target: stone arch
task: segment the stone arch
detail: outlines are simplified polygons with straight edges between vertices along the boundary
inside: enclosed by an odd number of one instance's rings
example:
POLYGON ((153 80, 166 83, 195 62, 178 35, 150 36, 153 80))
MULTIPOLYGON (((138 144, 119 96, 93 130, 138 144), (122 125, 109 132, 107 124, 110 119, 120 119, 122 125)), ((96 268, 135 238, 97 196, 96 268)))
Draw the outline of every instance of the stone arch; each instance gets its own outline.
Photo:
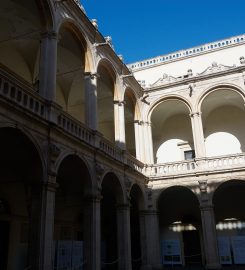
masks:
MULTIPOLYGON (((229 215, 234 215, 235 218, 238 213, 237 219, 238 217, 239 219, 239 211, 241 210, 237 201, 242 199, 244 202, 243 198, 245 198, 245 180, 238 179, 234 178, 235 179, 230 179, 226 181, 224 181, 218 184, 212 195, 212 200, 214 207, 217 221, 220 221, 220 215, 217 211, 221 210, 225 210, 226 206, 228 209, 229 215), (223 199, 222 203, 218 202, 218 201, 222 199, 223 199), (221 204, 217 208, 217 203, 221 204), (222 197, 222 192, 224 197, 225 198, 220 198, 222 197), (231 213, 233 209, 234 213, 231 213)), ((241 219, 242 217, 244 222, 245 220, 245 215, 241 216, 240 217, 241 219)), ((222 215, 225 213, 220 214, 222 215)))
POLYGON ((231 84, 226 84, 222 85, 216 85, 206 90, 200 98, 198 102, 198 111, 202 113, 202 121, 205 141, 206 153, 207 156, 217 156, 222 155, 237 154, 245 151, 245 141, 243 137, 245 130, 243 127, 243 123, 245 118, 244 107, 244 95, 241 90, 241 89, 231 84))
POLYGON ((140 210, 142 210, 142 211, 146 209, 146 200, 145 193, 142 187, 140 187, 142 186, 136 183, 133 183, 129 191, 129 194, 133 193, 131 192, 136 192, 136 196, 137 196, 139 201, 139 205, 138 205, 140 210))
POLYGON ((131 186, 130 193, 130 221, 131 243, 131 248, 132 266, 132 270, 135 270, 140 269, 141 265, 142 267, 142 262, 141 258, 144 251, 142 248, 144 241, 143 233, 142 229, 141 224, 142 221, 140 219, 141 211, 145 210, 145 207, 144 194, 140 186, 136 183, 135 183, 131 186))
POLYGON ((181 96, 177 95, 170 95, 172 96, 167 96, 159 98, 159 99, 154 102, 153 102, 148 111, 147 116, 147 120, 149 121, 151 120, 151 116, 155 108, 160 104, 165 101, 172 100, 180 101, 181 102, 185 104, 189 111, 191 113, 193 110, 191 103, 188 100, 181 96))
POLYGON ((64 111, 66 111, 81 122, 85 123, 85 70, 91 71, 93 65, 91 62, 92 57, 90 55, 89 43, 86 37, 83 33, 78 25, 71 19, 65 19, 60 23, 58 28, 60 39, 58 44, 57 53, 56 95, 56 100, 62 107, 64 111))
POLYGON ((34 0, 36 1, 40 11, 42 24, 43 28, 43 30, 53 29, 54 27, 54 23, 55 19, 54 16, 55 18, 52 2, 51 4, 50 0, 34 0))
POLYGON ((44 151, 40 143, 34 135, 25 127, 21 125, 9 122, 0 122, 0 130, 5 128, 9 128, 14 130, 18 130, 19 132, 23 133, 23 135, 27 137, 34 146, 37 152, 41 162, 43 170, 43 174, 44 176, 47 170, 47 161, 44 155, 44 151))
POLYGON ((201 107, 204 100, 211 94, 216 91, 222 90, 223 89, 227 89, 231 91, 233 91, 240 95, 244 102, 245 102, 245 95, 242 89, 237 85, 229 83, 230 84, 226 83, 227 84, 217 84, 210 87, 204 90, 200 97, 197 100, 196 107, 196 111, 201 111, 201 107))
POLYGON ((193 187, 188 186, 184 185, 171 185, 164 187, 165 188, 159 190, 155 193, 154 200, 154 205, 156 208, 157 210, 157 206, 161 196, 165 191, 170 189, 172 188, 176 188, 188 190, 189 193, 190 191, 192 195, 195 196, 199 203, 199 199, 198 195, 193 188, 193 187))
MULTIPOLYGON (((91 241, 90 237, 91 229, 91 221, 92 219, 91 214, 93 210, 89 199, 91 198, 93 186, 91 174, 86 160, 76 153, 70 153, 66 152, 61 156, 57 162, 57 181, 58 186, 55 197, 54 240, 57 241, 57 247, 69 241, 70 244, 76 244, 77 248, 77 252, 76 256, 80 256, 81 263, 84 263, 84 259, 91 251, 91 241)), ((69 260, 71 261, 75 252, 67 255, 69 260)), ((91 265, 89 260, 86 264, 91 265)), ((58 248, 56 252, 60 252, 58 248)))
POLYGON ((3 68, 8 70, 6 72, 12 71, 16 77, 35 89, 38 90, 39 77, 38 66, 40 50, 40 36, 41 32, 45 32, 51 28, 53 24, 51 22, 46 25, 46 21, 52 21, 52 17, 51 14, 46 17, 42 15, 49 13, 50 7, 47 1, 29 1, 19 0, 21 1, 12 0, 10 1, 1 1, 0 8, 2 10, 0 26, 1 24, 2 41, 0 45, 0 62, 3 68), (42 6, 46 2, 46 9, 44 12, 42 6))
POLYGON ((94 178, 93 175, 94 175, 93 168, 92 169, 89 163, 86 159, 85 157, 80 154, 73 151, 67 150, 69 151, 65 151, 60 154, 55 163, 55 169, 56 173, 57 173, 61 163, 63 163, 61 162, 67 158, 67 157, 71 156, 75 156, 82 161, 80 162, 84 164, 84 168, 88 171, 91 182, 92 180, 91 187, 95 185, 93 178, 94 178))
POLYGON ((97 121, 98 129, 106 138, 112 142, 115 142, 116 138, 115 129, 115 116, 114 103, 121 101, 117 99, 116 89, 119 84, 117 83, 118 79, 117 73, 114 67, 111 62, 107 59, 103 58, 98 62, 97 67, 98 78, 97 83, 97 92, 98 116, 97 121))
POLYGON ((124 94, 124 108, 125 128, 126 148, 133 156, 136 156, 136 152, 135 133, 135 121, 140 118, 138 103, 134 92, 131 88, 126 88, 124 94))
POLYGON ((116 198, 117 204, 124 204, 126 201, 126 194, 125 189, 121 181, 120 177, 115 174, 114 172, 108 171, 106 172, 105 172, 102 179, 102 183, 101 185, 103 191, 103 186, 106 185, 106 187, 110 189, 115 195, 116 193, 116 198), (108 182, 110 183, 105 183, 108 182))
POLYGON ((186 153, 194 153, 194 144, 192 130, 192 126, 190 117, 190 113, 192 110, 191 105, 185 99, 178 96, 167 96, 160 99, 155 102, 150 109, 148 116, 148 121, 151 123, 152 131, 153 151, 155 163, 160 163, 173 162, 180 161, 186 159, 186 153))
POLYGON ((6 244, 4 256, 1 252, 0 258, 1 260, 0 266, 3 267, 3 263, 14 269, 25 269, 29 264, 35 267, 38 255, 38 240, 36 237, 38 233, 41 211, 40 205, 41 199, 41 188, 46 177, 46 166, 42 152, 40 155, 41 148, 32 134, 26 130, 9 124, 1 124, 0 133, 1 154, 0 161, 1 165, 0 198, 8 203, 11 208, 11 214, 6 221, 6 213, 0 214, 1 227, 6 229, 4 232, 7 238, 1 243, 1 250, 6 244), (16 238, 16 232, 21 230, 26 229, 26 234, 23 238, 23 249, 20 249, 19 242, 16 238), (10 222, 15 224, 13 229, 10 229, 10 222), (23 217, 18 220, 19 216, 23 217), (16 258, 14 261, 13 256, 16 258))
MULTIPOLYGON (((176 259, 180 265, 183 260, 187 266, 195 265, 202 265, 201 244, 202 239, 201 222, 201 215, 199 205, 199 201, 196 195, 192 190, 192 189, 186 186, 172 186, 165 189, 159 194, 157 202, 157 207, 159 214, 159 223, 160 239, 162 246, 166 245, 170 241, 174 241, 179 252, 178 256, 176 259)), ((163 258, 164 264, 171 264, 172 260, 165 251, 167 249, 163 249, 163 258)))
POLYGON ((90 43, 89 39, 83 30, 76 21, 71 18, 65 18, 59 23, 57 32, 59 33, 61 29, 65 27, 65 28, 69 29, 77 40, 78 40, 82 47, 85 51, 85 72, 91 72, 95 71, 95 56, 93 55, 93 51, 91 41, 90 43))
POLYGON ((101 205, 101 240, 102 256, 101 258, 102 264, 107 263, 115 262, 114 266, 116 270, 116 268, 120 262, 120 256, 121 248, 120 250, 119 232, 122 225, 120 219, 120 209, 124 207, 126 202, 125 197, 125 191, 122 184, 120 180, 115 173, 111 172, 106 172, 102 180, 102 188, 101 192, 102 196, 101 205))
POLYGON ((105 68, 109 74, 112 79, 114 83, 114 87, 113 98, 115 100, 120 100, 121 94, 120 92, 121 90, 119 86, 119 82, 120 78, 119 77, 119 73, 118 71, 112 62, 107 58, 104 57, 98 60, 96 67, 96 71, 98 72, 98 71, 101 66, 105 68))

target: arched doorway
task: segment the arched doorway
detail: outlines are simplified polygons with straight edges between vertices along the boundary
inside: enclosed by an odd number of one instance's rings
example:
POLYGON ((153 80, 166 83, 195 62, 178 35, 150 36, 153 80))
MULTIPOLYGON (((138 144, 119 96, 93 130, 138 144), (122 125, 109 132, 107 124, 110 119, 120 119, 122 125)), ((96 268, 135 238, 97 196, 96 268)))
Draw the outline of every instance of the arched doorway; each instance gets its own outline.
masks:
POLYGON ((97 87, 97 93, 98 115, 98 129, 106 138, 112 142, 115 142, 115 136, 114 113, 114 96, 116 81, 116 75, 112 68, 107 64, 109 63, 101 62, 98 67, 97 72, 99 74, 98 78, 97 87))
POLYGON ((228 87, 223 87, 208 94, 204 99, 201 105, 202 118, 205 142, 206 154, 209 157, 214 156, 234 154, 240 153, 245 151, 245 142, 243 134, 244 134, 245 130, 243 123, 245 118, 244 107, 244 100, 239 92, 233 89, 228 87))
POLYGON ((201 219, 198 199, 191 190, 185 187, 175 186, 166 189, 161 194, 158 200, 159 221, 162 261, 163 264, 169 265, 198 266, 202 265, 201 238, 201 219))
POLYGON ((130 212, 131 244, 131 248, 132 266, 132 270, 139 270, 142 265, 142 260, 141 239, 142 233, 140 223, 140 210, 141 212, 144 208, 143 197, 142 191, 138 185, 134 184, 131 189, 130 194, 130 212))
POLYGON ((56 97, 57 103, 62 106, 63 110, 67 112, 75 118, 80 121, 85 123, 85 86, 84 75, 85 69, 86 51, 87 47, 86 42, 82 36, 77 28, 71 24, 66 24, 60 28, 59 35, 60 39, 58 44, 57 55, 56 97))
POLYGON ((120 183, 117 177, 112 173, 107 173, 103 179, 102 186, 101 214, 101 269, 110 270, 114 270, 118 269, 119 265, 119 246, 120 244, 118 240, 118 225, 119 227, 118 220, 117 206, 123 203, 123 195, 120 183))
POLYGON ((125 98, 124 96, 125 105, 124 110, 125 124, 126 147, 126 149, 134 156, 136 156, 135 135, 134 123, 135 117, 136 103, 136 99, 131 89, 127 89, 125 92, 125 98))
POLYGON ((179 161, 187 159, 191 159, 195 157, 192 130, 191 124, 191 120, 189 115, 190 111, 188 107, 184 102, 177 99, 172 99, 170 98, 159 103, 154 109, 151 116, 153 148, 155 163, 159 163, 172 162, 179 161))
POLYGON ((245 265, 245 214, 243 210, 243 206, 245 202, 245 182, 240 180, 231 180, 220 185, 215 192, 213 198, 213 202, 215 214, 216 222, 216 228, 218 240, 219 253, 221 262, 224 265, 236 264, 237 265, 245 265))
POLYGON ((56 246, 56 252, 55 269, 88 269, 88 261, 86 261, 87 254, 90 252, 90 240, 87 236, 90 224, 87 226, 85 217, 87 213, 86 210, 86 196, 91 189, 91 181, 88 169, 83 161, 77 155, 69 155, 63 159, 59 167, 57 177, 58 188, 56 192, 55 207, 55 223, 54 238, 56 246))
POLYGON ((50 10, 48 10, 48 3, 46 6, 45 11, 41 7, 44 2, 37 4, 38 1, 26 0, 10 0, 8 1, 1 1, 0 6, 1 13, 0 24, 0 68, 8 73, 10 72, 20 81, 35 91, 39 91, 39 67, 40 45, 40 33, 44 31, 44 28, 51 23, 50 10))
POLYGON ((1 174, 0 179, 0 269, 6 269, 21 270, 30 267, 36 268, 35 264, 38 259, 39 247, 39 241, 40 233, 38 230, 40 222, 40 211, 41 193, 40 186, 43 176, 43 172, 42 163, 38 152, 32 141, 24 134, 19 130, 12 128, 0 128, 0 146, 1 148, 0 163, 1 174))

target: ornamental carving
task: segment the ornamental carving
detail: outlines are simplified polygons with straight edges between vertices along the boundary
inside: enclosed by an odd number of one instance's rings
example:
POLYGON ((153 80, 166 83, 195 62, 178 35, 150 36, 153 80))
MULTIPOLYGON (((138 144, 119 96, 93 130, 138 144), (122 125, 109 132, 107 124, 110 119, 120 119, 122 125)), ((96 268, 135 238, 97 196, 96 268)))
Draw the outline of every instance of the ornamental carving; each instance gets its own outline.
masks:
POLYGON ((171 76, 165 73, 164 73, 161 78, 156 81, 155 83, 151 84, 151 86, 159 86, 165 84, 167 84, 178 81, 178 78, 171 76))
POLYGON ((220 64, 218 66, 217 62, 213 62, 212 65, 207 68, 201 73, 197 73, 197 77, 198 76, 206 75, 214 73, 228 70, 233 68, 236 67, 235 65, 231 66, 227 66, 220 64))

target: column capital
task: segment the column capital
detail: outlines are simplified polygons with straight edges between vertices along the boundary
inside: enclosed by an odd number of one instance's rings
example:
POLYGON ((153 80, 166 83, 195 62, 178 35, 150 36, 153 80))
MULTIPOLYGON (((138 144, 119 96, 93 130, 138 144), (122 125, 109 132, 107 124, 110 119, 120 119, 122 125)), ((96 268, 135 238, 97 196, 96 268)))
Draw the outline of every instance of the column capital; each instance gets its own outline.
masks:
POLYGON ((47 32, 42 32, 41 35, 42 40, 44 38, 52 39, 56 39, 57 41, 58 37, 58 33, 54 31, 45 31, 47 32))
POLYGON ((123 106, 127 103, 123 100, 121 101, 119 100, 114 100, 113 103, 116 105, 123 106))
POLYGON ((84 73, 85 79, 92 79, 90 80, 98 79, 100 76, 98 73, 94 72, 95 73, 91 72, 86 72, 84 73))
POLYGON ((200 210, 203 211, 211 211, 209 210, 213 211, 214 207, 212 203, 210 202, 204 202, 200 204, 200 210))
POLYGON ((56 192, 56 191, 59 186, 59 184, 55 182, 52 182, 48 181, 43 183, 43 188, 48 191, 55 192, 56 192))
POLYGON ((201 116, 202 112, 198 111, 197 112, 193 112, 188 115, 191 117, 197 117, 201 116))
POLYGON ((139 125, 143 125, 145 123, 141 120, 134 120, 134 123, 139 125))

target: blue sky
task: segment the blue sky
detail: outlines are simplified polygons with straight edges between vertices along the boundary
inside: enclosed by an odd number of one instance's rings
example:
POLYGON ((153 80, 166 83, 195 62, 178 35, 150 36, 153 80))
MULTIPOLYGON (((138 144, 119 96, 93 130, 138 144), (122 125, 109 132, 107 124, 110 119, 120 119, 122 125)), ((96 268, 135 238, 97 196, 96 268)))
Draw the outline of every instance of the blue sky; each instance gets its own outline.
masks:
POLYGON ((245 0, 204 0, 200 1, 188 0, 126 0, 122 1, 110 0, 80 0, 87 14, 90 19, 96 18, 98 20, 99 30, 104 36, 112 36, 113 45, 117 54, 122 54, 126 63, 131 63, 137 61, 164 54, 229 37, 245 33, 245 0))

